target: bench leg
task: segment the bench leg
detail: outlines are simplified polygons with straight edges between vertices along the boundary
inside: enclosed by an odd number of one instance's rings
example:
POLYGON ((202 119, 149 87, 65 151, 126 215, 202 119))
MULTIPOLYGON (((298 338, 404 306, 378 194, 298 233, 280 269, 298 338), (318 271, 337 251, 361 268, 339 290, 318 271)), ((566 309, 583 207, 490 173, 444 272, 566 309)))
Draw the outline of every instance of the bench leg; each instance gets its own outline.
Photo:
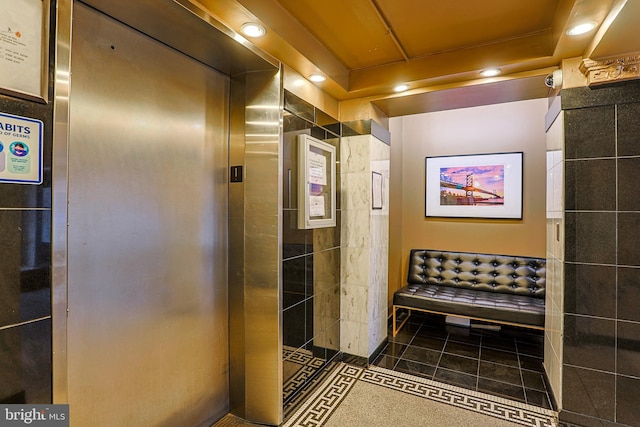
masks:
POLYGON ((401 328, 402 328, 409 318, 411 314, 411 310, 408 310, 408 312, 407 316, 402 323, 398 326, 397 325, 397 308, 394 304, 392 312, 392 327, 393 331, 392 332, 394 338, 397 334, 401 328))
POLYGON ((392 336, 395 337, 396 337, 397 333, 396 324, 397 319, 396 314, 396 308, 394 304, 392 311, 392 336))

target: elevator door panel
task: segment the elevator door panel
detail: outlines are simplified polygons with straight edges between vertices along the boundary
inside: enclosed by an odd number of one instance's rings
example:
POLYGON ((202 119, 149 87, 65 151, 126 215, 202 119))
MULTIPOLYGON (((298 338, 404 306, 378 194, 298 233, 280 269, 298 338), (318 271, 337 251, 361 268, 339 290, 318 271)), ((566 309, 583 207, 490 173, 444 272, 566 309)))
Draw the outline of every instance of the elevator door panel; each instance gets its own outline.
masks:
POLYGON ((223 416, 228 410, 227 215, 228 77, 76 1, 74 7, 71 74, 68 213, 68 389, 72 426, 201 425, 223 416))

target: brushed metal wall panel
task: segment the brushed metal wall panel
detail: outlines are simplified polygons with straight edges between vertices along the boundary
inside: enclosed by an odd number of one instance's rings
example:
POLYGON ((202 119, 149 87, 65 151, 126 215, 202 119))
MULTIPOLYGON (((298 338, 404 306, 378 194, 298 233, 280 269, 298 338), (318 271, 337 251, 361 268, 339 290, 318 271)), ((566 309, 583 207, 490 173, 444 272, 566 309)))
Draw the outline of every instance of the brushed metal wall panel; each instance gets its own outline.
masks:
POLYGON ((230 183, 230 254, 230 289, 231 407, 235 414, 254 422, 279 426, 283 419, 282 376, 281 266, 282 242, 281 212, 282 202, 282 150, 280 140, 282 121, 282 92, 281 73, 277 70, 254 72, 235 77, 232 81, 231 113, 231 163, 244 165, 244 183, 230 183))
MULTIPOLYGON (((230 380, 230 412, 242 418, 246 418, 245 381, 246 377, 245 342, 245 309, 244 266, 245 254, 244 227, 245 223, 244 176, 242 182, 229 183, 229 320, 230 334, 229 338, 230 366, 229 372, 230 380)), ((245 159, 245 83, 246 74, 236 75, 231 79, 230 96, 230 128, 229 159, 230 165, 245 165, 245 159)))
POLYGON ((242 44, 234 40, 236 33, 215 18, 215 11, 210 11, 196 0, 82 0, 83 2, 124 23, 216 69, 226 75, 233 75, 251 71, 275 68, 278 61, 250 43, 242 44))
POLYGON ((52 317, 52 391, 53 403, 66 403, 68 398, 67 393, 67 279, 67 224, 68 146, 70 53, 71 32, 72 0, 58 0, 56 11, 56 63, 54 117, 54 138, 52 158, 52 317))
POLYGON ((200 425, 222 417, 228 410, 228 316, 227 297, 228 203, 227 182, 229 78, 79 3, 75 3, 71 68, 68 210, 68 397, 75 425, 200 425))
POLYGON ((246 388, 248 418, 271 424, 281 424, 283 415, 282 384, 282 323, 281 314, 282 250, 281 221, 282 199, 282 148, 280 136, 282 132, 282 105, 283 101, 281 72, 248 73, 246 84, 247 97, 245 162, 247 171, 245 190, 245 285, 249 298, 245 299, 246 340, 248 344, 245 352, 247 381, 246 388))

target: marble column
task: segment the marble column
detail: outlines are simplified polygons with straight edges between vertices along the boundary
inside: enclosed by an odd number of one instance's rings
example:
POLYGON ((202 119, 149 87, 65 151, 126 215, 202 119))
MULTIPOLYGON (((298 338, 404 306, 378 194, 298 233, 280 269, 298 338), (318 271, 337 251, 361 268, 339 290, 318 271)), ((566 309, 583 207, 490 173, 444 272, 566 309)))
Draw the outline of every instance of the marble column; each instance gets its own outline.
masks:
POLYGON ((389 212, 388 199, 390 146, 371 135, 342 137, 341 150, 342 251, 341 274, 341 350, 346 354, 369 358, 385 340, 387 335, 388 252, 389 212), (374 178, 381 186, 373 184, 374 178))

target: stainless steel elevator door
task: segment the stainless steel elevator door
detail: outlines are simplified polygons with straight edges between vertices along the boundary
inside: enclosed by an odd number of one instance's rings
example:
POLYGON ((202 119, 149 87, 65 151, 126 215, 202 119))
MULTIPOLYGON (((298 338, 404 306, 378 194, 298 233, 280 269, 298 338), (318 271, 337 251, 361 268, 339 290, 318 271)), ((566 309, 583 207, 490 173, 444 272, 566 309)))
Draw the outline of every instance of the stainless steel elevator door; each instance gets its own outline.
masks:
MULTIPOLYGON (((228 323, 227 286, 228 186, 227 182, 229 78, 76 1, 73 20, 69 144, 68 230, 68 393, 72 426, 188 426, 210 423, 228 412, 228 323)), ((185 28, 168 31, 190 31, 185 28)))

